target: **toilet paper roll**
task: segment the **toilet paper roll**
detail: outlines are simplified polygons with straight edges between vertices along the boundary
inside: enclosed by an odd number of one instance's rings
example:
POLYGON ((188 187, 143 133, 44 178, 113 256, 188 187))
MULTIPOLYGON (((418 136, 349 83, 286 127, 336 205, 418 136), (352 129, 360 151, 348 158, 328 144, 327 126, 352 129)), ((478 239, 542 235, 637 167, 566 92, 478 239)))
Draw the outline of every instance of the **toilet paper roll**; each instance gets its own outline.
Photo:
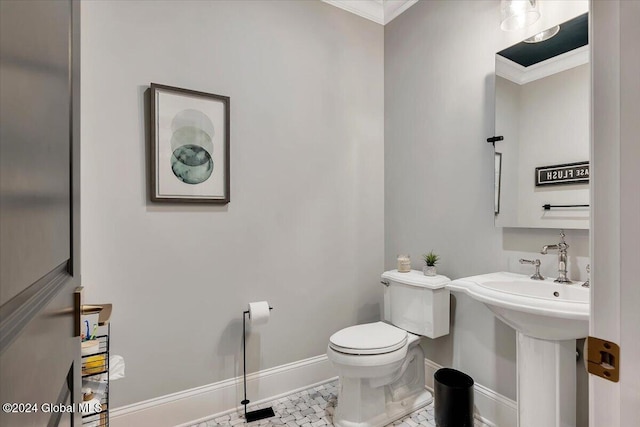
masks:
POLYGON ((255 302, 249 303, 249 310, 250 324, 255 325, 259 325, 267 323, 270 315, 270 311, 268 302, 264 301, 255 302))

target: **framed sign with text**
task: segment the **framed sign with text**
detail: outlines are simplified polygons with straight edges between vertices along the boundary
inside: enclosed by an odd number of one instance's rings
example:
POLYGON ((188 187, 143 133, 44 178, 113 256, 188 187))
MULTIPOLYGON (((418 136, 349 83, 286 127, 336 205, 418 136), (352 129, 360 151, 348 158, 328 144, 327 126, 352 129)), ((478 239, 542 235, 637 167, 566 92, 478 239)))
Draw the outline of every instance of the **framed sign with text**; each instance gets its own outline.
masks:
POLYGON ((581 162, 564 164, 539 167, 535 167, 535 185, 538 186, 568 184, 589 184, 589 161, 585 162, 581 162))

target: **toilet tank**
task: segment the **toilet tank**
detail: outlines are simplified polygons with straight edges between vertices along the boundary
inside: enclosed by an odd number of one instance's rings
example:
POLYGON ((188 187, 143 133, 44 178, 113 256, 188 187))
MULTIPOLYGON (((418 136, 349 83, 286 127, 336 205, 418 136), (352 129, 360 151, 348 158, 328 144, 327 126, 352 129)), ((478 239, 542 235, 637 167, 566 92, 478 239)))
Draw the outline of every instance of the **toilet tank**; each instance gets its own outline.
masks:
POLYGON ((450 302, 450 291, 444 287, 451 281, 448 277, 440 275, 432 276, 425 276, 422 271, 412 270, 406 273, 401 273, 394 269, 383 273, 381 277, 384 285, 384 320, 406 331, 431 338, 435 338, 449 334, 450 302))

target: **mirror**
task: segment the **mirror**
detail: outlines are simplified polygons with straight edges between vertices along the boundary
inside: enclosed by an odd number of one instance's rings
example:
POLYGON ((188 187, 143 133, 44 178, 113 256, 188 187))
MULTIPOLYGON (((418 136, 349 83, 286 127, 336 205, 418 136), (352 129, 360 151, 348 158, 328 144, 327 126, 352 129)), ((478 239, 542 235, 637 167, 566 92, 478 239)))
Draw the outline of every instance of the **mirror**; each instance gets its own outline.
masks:
POLYGON ((589 151, 590 78, 587 13, 571 20, 536 35, 496 54, 495 132, 504 138, 495 142, 496 161, 495 178, 495 225, 501 227, 589 229, 589 151))

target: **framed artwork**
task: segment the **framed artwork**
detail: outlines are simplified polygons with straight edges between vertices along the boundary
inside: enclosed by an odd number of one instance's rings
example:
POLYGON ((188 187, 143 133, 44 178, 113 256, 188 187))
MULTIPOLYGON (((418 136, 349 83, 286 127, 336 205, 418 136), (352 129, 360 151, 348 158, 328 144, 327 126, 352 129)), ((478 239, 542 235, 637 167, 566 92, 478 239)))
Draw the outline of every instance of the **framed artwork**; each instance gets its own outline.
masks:
POLYGON ((494 213, 499 215, 500 209, 500 201, 501 167, 502 153, 495 153, 494 162, 494 174, 495 172, 494 181, 494 213))
POLYGON ((230 200, 230 97, 151 83, 151 200, 155 202, 181 202, 227 204, 230 200))

